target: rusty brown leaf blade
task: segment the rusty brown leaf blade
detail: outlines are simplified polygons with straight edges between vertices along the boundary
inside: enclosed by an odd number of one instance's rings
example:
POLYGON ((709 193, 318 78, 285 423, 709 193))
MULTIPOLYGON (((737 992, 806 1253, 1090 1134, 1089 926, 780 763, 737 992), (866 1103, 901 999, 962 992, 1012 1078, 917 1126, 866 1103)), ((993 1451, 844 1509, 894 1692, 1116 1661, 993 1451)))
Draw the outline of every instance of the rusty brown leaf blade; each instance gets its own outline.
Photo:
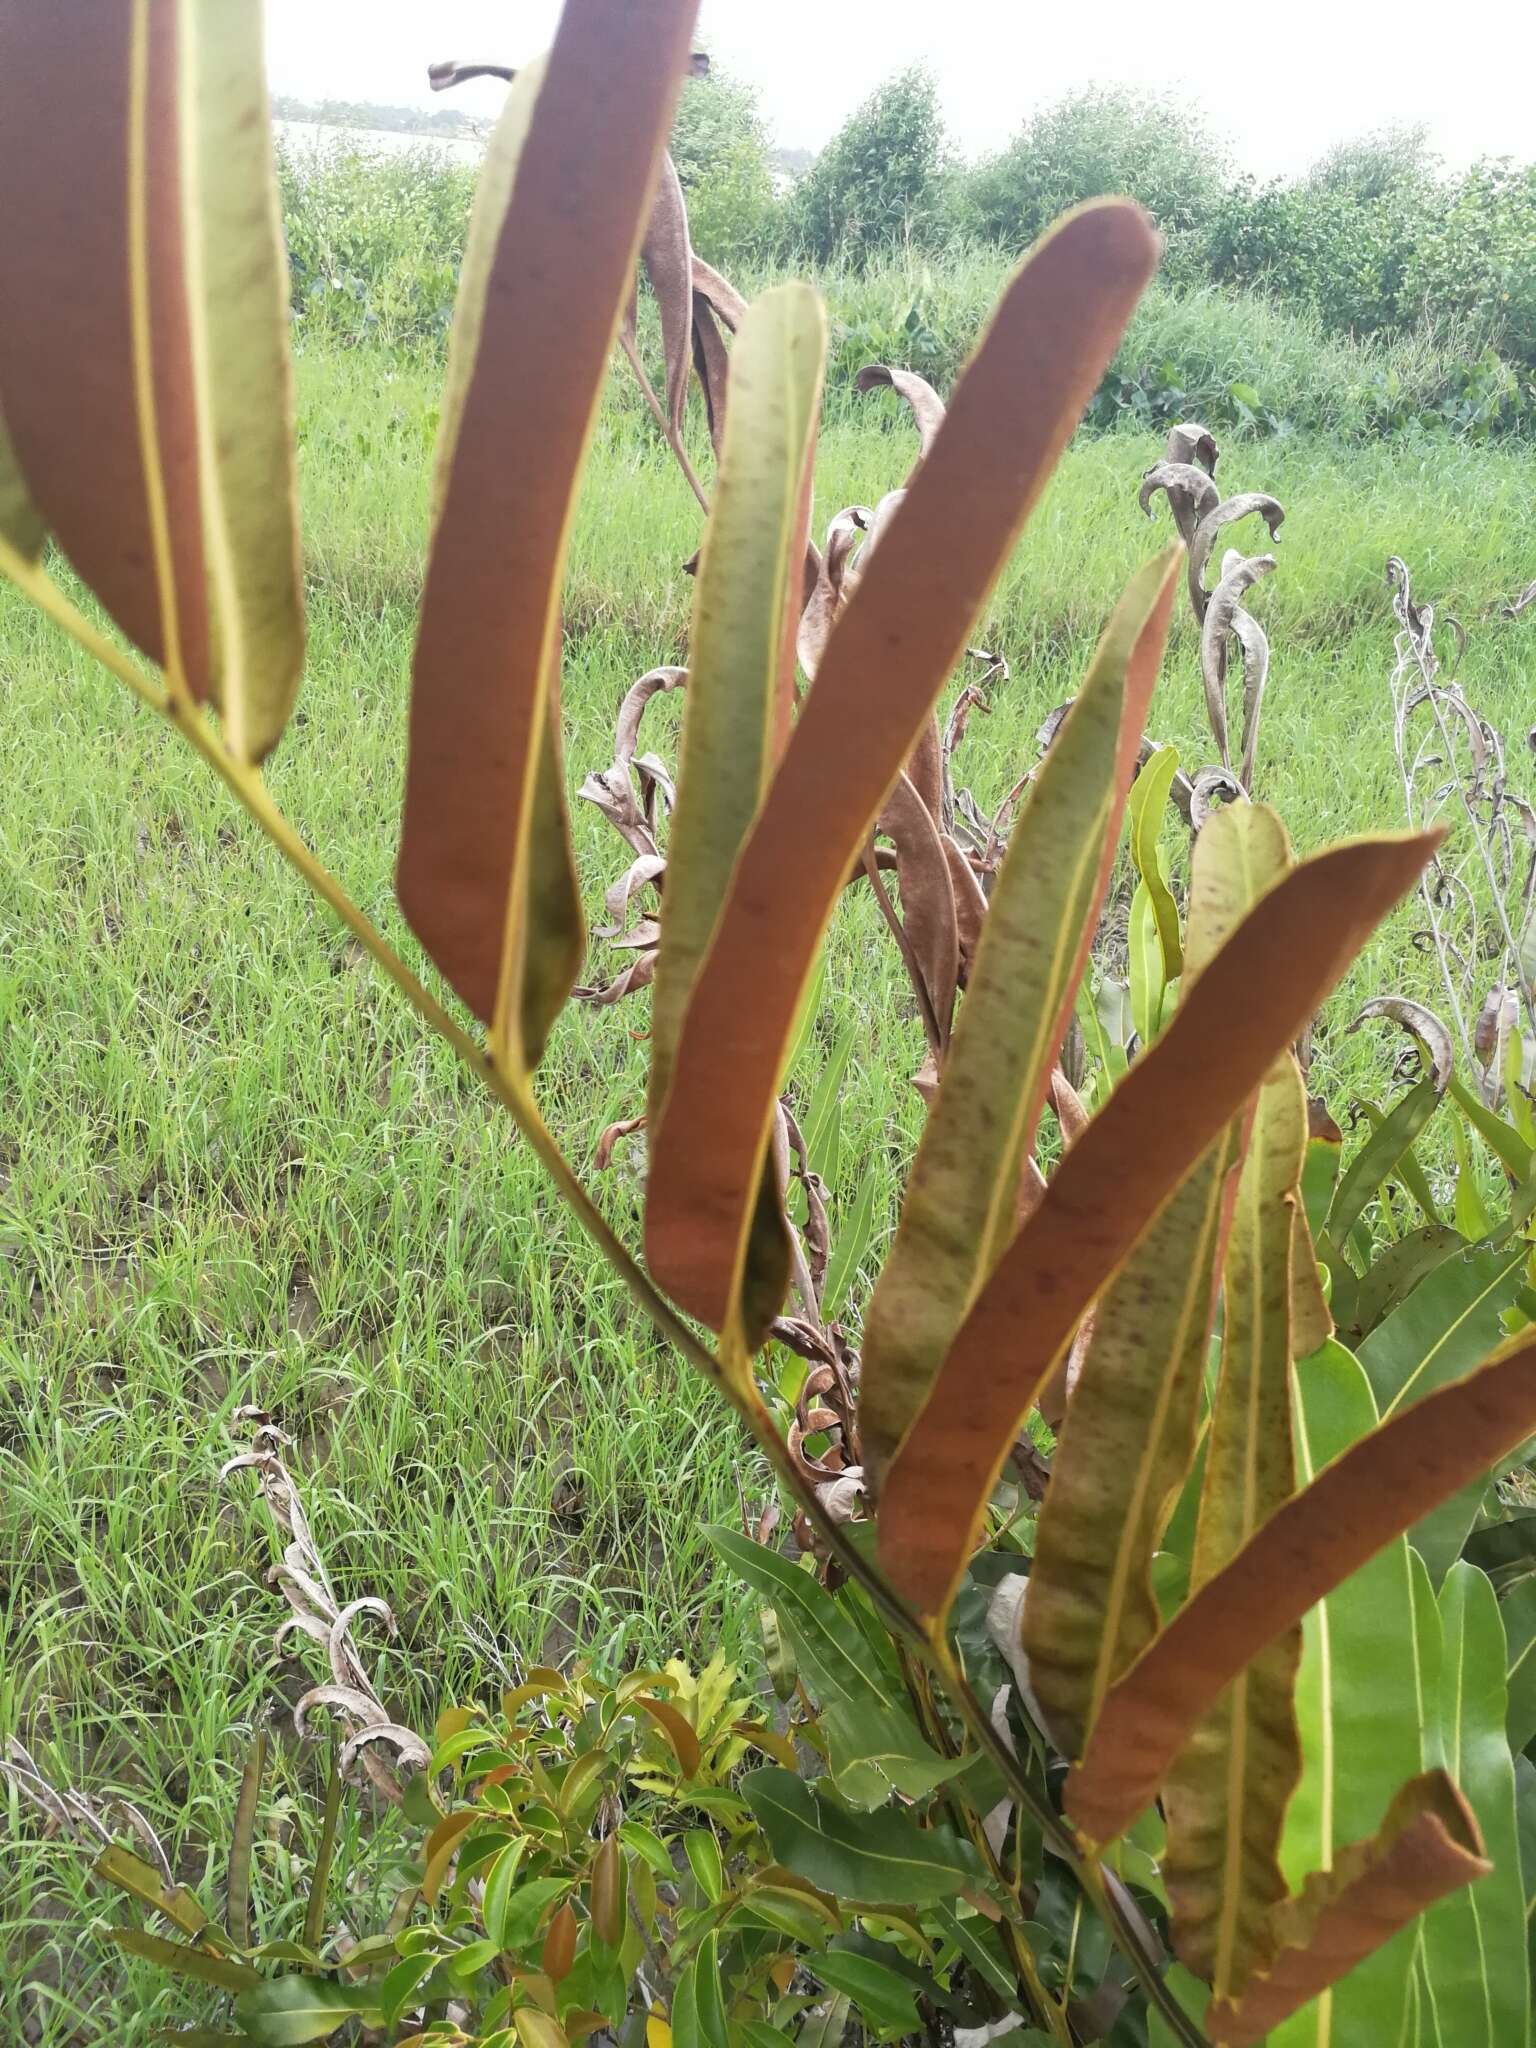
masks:
POLYGON ((666 416, 674 436, 681 428, 692 361, 693 317, 693 269, 687 207, 677 169, 669 153, 664 155, 652 207, 642 240, 640 256, 657 303, 663 346, 666 416))
POLYGON ((246 0, 181 0, 185 121, 181 167, 186 221, 186 258, 210 598, 215 622, 213 692, 231 754, 251 765, 264 759, 281 735, 297 696, 304 655, 292 374, 288 348, 289 290, 267 100, 262 9, 246 0))
POLYGON ((1183 999, 1167 1031, 1137 1062, 1062 1162, 1037 1210, 1020 1230, 968 1314, 887 1476, 880 1522, 880 1563, 903 1595, 932 1622, 944 1615, 979 1535, 1002 1463, 1056 1357, 1070 1341, 1083 1305, 1107 1285, 1168 1196, 1242 1105, 1348 965, 1375 924, 1411 885, 1439 840, 1431 833, 1347 841, 1300 865, 1260 901, 1183 999))
POLYGON ((575 495, 686 55, 693 0, 570 0, 545 67, 514 81, 480 191, 466 257, 444 415, 442 477, 415 656, 404 820, 396 881, 402 907, 423 945, 469 1008, 491 1024, 492 1052, 515 1075, 531 1069, 579 970, 585 935, 569 841, 558 731, 559 594, 575 495))
MULTIPOLYGON (((786 285, 767 293, 748 311, 735 345, 731 406, 714 506, 698 571, 677 802, 671 829, 653 1008, 649 1115, 665 1134, 667 1100, 682 1021, 741 846, 762 804, 789 729, 794 699, 795 639, 809 508, 810 472, 821 393, 827 329, 820 301, 808 286, 786 285)), ((765 1176, 755 1231, 742 1248, 732 1286, 730 1326, 746 1311, 731 1357, 750 1356, 781 1304, 789 1271, 790 1241, 769 1176, 765 1176)))
MULTIPOLYGON (((1154 1551, 1194 1455, 1200 1414, 1200 1393, 1244 1137, 1239 1116, 1230 1122, 1173 1194, 1112 1283, 1097 1310, 1039 1520, 1022 1629, 1033 1691, 1065 1753, 1077 1757, 1108 1690, 1157 1632, 1159 1614, 1151 1576, 1154 1551)), ((1196 841, 1191 869, 1185 972, 1186 996, 1252 907, 1290 869, 1290 846, 1278 817, 1258 807, 1238 805, 1215 815, 1196 841)))
MULTIPOLYGON (((1286 1894, 1279 1855, 1286 1806, 1301 1775, 1302 1757, 1294 1701, 1301 1646, 1300 1623, 1269 1643, 1203 1716, 1171 1772, 1163 1793, 1168 1832, 1165 1868, 1177 1953, 1222 1996, 1234 1993, 1270 1959, 1273 1910, 1286 1894)), ((1288 1051, 1273 1067, 1258 1092, 1226 1251, 1221 1367, 1212 1414, 1191 1573, 1194 1590, 1216 1575, 1295 1489, 1291 1412, 1291 1258, 1307 1127, 1305 1094, 1300 1072, 1288 1051)), ((1229 811, 1212 820, 1196 850, 1215 832, 1229 811)))
POLYGON ((944 427, 835 626, 767 801, 745 845, 685 1018, 663 1127, 656 1135, 646 1242, 654 1273, 683 1306, 716 1329, 723 1322, 766 1152, 782 1066, 830 912, 1013 544, 1107 362, 1156 259, 1156 238, 1137 208, 1109 201, 1080 209, 1045 238, 1013 281, 950 403, 944 427))
POLYGON ((1491 1872, 1476 1820, 1456 1786, 1443 1771, 1433 1769, 1402 1787, 1376 1836, 1342 1850, 1331 1870, 1313 1875, 1297 1897, 1286 1902, 1276 1915, 1277 1953, 1269 1968, 1252 1980, 1239 1998, 1213 1998, 1205 2023, 1217 2048, 1257 2048, 1281 2022, 1339 1981, 1439 1899, 1491 1872))
POLYGON ((940 1088, 913 1165, 897 1234, 865 1320, 860 1421, 866 1466, 878 1483, 921 1406, 971 1302, 1014 1231, 1019 1184, 1106 888, 1145 716, 1161 661, 1177 566, 1176 551, 1167 551, 1136 576, 1105 629, 1087 678, 1041 768, 996 880, 940 1088))
POLYGON ((1536 1431, 1536 1342, 1524 1333, 1501 1346, 1483 1366, 1390 1419, 1339 1457, 1263 1525, 1227 1567, 1196 1592, 1108 1696, 1083 1760, 1067 1783, 1067 1811, 1093 1840, 1110 1841, 1156 1796, 1176 1755, 1207 1708, 1262 1649, 1288 1631, 1307 1611, 1435 1505, 1489 1470, 1536 1431))
POLYGON ((0 177, 12 199, 0 213, 0 385, 14 456, 36 515, 130 640, 164 669, 173 694, 203 700, 208 694, 209 636, 183 244, 176 0, 124 0, 93 20, 88 35, 68 8, 11 6, 0 11, 0 177))
POLYGON ((960 937, 955 893, 948 854, 934 813, 906 770, 896 780, 877 827, 894 845, 903 929, 926 994, 931 1049, 938 1055, 948 1046, 960 971, 960 937))

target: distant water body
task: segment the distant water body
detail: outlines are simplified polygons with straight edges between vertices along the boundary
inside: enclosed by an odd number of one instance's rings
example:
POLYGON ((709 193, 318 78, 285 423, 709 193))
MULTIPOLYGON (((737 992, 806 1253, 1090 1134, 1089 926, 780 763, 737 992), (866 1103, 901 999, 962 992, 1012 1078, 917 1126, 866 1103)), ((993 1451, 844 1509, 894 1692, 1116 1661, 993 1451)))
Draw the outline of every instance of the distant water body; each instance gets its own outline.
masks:
POLYGON ((284 145, 299 157, 353 152, 376 155, 431 153, 448 162, 471 165, 479 163, 484 151, 484 141, 476 137, 434 135, 280 119, 273 122, 274 132, 284 145))

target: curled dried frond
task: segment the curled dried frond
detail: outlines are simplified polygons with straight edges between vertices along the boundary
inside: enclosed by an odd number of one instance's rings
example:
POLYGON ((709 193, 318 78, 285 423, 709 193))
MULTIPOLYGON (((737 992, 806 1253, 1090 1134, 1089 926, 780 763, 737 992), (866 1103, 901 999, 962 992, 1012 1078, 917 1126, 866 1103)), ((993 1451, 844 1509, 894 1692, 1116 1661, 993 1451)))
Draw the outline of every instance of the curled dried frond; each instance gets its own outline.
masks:
MULTIPOLYGON (((352 1635, 354 1624, 364 1615, 375 1616, 393 1636, 397 1627, 387 1602, 368 1594, 343 1604, 337 1600, 323 1559, 314 1541, 298 1489, 279 1452, 291 1441, 262 1410, 240 1410, 236 1418, 253 1426, 251 1448, 226 1461, 221 1477, 243 1469, 256 1472, 264 1502, 283 1543, 281 1558, 268 1577, 283 1594, 293 1612, 275 1633, 274 1648, 280 1652, 290 1636, 300 1634, 325 1649, 330 1679, 306 1691, 295 1708, 295 1729, 302 1740, 309 1711, 326 1705, 361 1727, 393 1726, 352 1635)), ((390 1801, 399 1801, 403 1790, 399 1773, 381 1756, 365 1755, 361 1760, 372 1782, 390 1801)), ((402 1764, 424 1762, 429 1752, 415 1736, 397 1746, 402 1764)))
POLYGON ((1454 1067, 1454 1052, 1451 1034, 1442 1020, 1427 1006, 1407 998, 1389 995, 1372 999, 1362 1006, 1348 1029, 1355 1031, 1372 1018, 1386 1018, 1402 1027, 1415 1041, 1416 1050, 1407 1055, 1415 1070, 1426 1062, 1437 1093, 1443 1094, 1450 1084, 1454 1067))
POLYGON ((1189 544, 1187 571, 1191 602, 1198 619, 1203 620, 1209 598, 1203 579, 1216 540, 1225 528, 1244 518, 1257 514, 1264 518, 1272 541, 1286 516, 1278 501, 1264 493, 1248 492, 1221 501, 1202 517, 1189 544))
POLYGON ((1218 447, 1210 431, 1197 422, 1185 422, 1170 428, 1167 442, 1167 453, 1169 461, 1184 464, 1197 464, 1213 477, 1219 458, 1218 447))
POLYGON ((1420 882, 1424 923, 1411 942, 1436 958, 1446 996, 1447 1022, 1492 1107, 1509 1086, 1529 1091, 1536 1083, 1536 812, 1500 731, 1469 703, 1453 673, 1469 644, 1458 622, 1438 619, 1436 605, 1416 601, 1407 564, 1391 556, 1385 570, 1396 625, 1395 660, 1389 683, 1393 715, 1393 743, 1410 824, 1448 826, 1451 832, 1420 882), (1456 658, 1448 668, 1441 663, 1435 637, 1441 624, 1450 623, 1456 638, 1456 658))
POLYGON ((864 366, 856 375, 856 389, 862 394, 878 388, 890 388, 906 401, 912 412, 919 436, 919 460, 926 456, 945 418, 945 404, 931 385, 917 373, 877 363, 864 366))
POLYGON ((1198 833, 1217 805, 1242 800, 1245 792, 1229 770, 1209 767, 1198 772, 1191 782, 1189 805, 1189 821, 1193 832, 1198 833))
POLYGON ((1159 491, 1165 492, 1179 534, 1188 545, 1199 523, 1221 502, 1219 490, 1205 472, 1186 463, 1164 460, 1151 466, 1144 474, 1138 497, 1140 508, 1148 517, 1152 516, 1151 499, 1159 491))
MULTIPOLYGON (((1243 666, 1243 706, 1236 779, 1245 792, 1253 781, 1262 703, 1269 671, 1269 639, 1238 600, 1257 576, 1275 565, 1272 555, 1247 558, 1232 550, 1225 554, 1217 590, 1206 591, 1206 571, 1217 542, 1227 528, 1248 516, 1262 516, 1274 541, 1286 514, 1278 501, 1264 492, 1243 492, 1224 499, 1211 478, 1219 456, 1213 437, 1200 425, 1188 421, 1169 431, 1165 459, 1145 471, 1139 495, 1140 508, 1150 515, 1152 498, 1159 490, 1165 493, 1177 529, 1188 550, 1187 577, 1191 607, 1202 630, 1201 663, 1207 710, 1222 769, 1232 776, 1234 768, 1226 703, 1226 681, 1232 640, 1237 642, 1243 666)), ((1188 816, 1188 785, 1175 794, 1180 807, 1188 816)))
POLYGON ((1244 558, 1229 552, 1224 559, 1221 580, 1209 597, 1204 614, 1201 642, 1201 666, 1208 714, 1224 768, 1232 769, 1226 708, 1226 683, 1229 643, 1237 633, 1236 622, 1243 596, 1259 578, 1275 569, 1275 559, 1272 555, 1244 558))

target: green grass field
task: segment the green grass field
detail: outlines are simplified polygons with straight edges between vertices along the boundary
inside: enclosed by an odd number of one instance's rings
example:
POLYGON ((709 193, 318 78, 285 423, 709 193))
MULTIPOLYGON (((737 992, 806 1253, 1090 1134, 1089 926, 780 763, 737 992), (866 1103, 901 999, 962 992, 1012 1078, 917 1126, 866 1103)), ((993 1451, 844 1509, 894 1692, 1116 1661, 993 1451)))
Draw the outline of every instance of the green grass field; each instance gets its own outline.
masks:
MULTIPOLYGON (((256 1720, 297 1682, 272 1664, 271 1543, 247 1476, 217 1480, 239 1404, 273 1408, 291 1433, 321 1546, 344 1593, 382 1592, 401 1627, 376 1660, 380 1691, 407 1721, 499 1678, 496 1667, 584 1648, 618 1662, 747 1643, 751 1619, 713 1573, 703 1530, 764 1490, 729 1421, 656 1340, 560 1213, 526 1150, 173 737, 12 596, 0 596, 0 1738, 19 1733, 50 1771, 94 1791, 125 1790, 181 1844, 191 1882, 220 1868, 239 1763, 256 1720)), ((1536 575, 1536 451, 1415 436, 1342 448, 1311 437, 1232 443, 1222 462, 1227 487, 1269 489, 1287 506, 1278 573, 1255 598, 1275 645, 1257 793, 1280 807, 1300 848, 1401 818, 1386 721, 1393 629, 1382 573, 1389 552, 1470 629, 1467 694, 1508 731, 1523 733, 1536 709, 1536 611, 1510 623, 1494 608, 1536 575)), ((391 898, 412 628, 423 554, 437 374, 368 350, 304 356, 299 377, 312 658, 300 712, 271 770, 274 791, 360 903, 409 948, 391 898)), ((1073 447, 976 637, 1013 664, 957 764, 988 809, 1035 756, 1035 728, 1074 685, 1115 594, 1167 528, 1141 519, 1135 485, 1160 445, 1124 432, 1073 447)), ((610 759, 613 712, 635 675, 684 655, 698 512, 630 396, 615 388, 593 459, 571 566, 564 685, 571 788, 610 759)), ((184 2010, 82 1933, 83 1858, 16 1809, 0 1827, 0 2040, 139 2043, 184 2010)), ((809 1087, 838 1030, 856 1020, 833 1221, 872 1180, 880 1244, 916 1130, 921 1034, 895 956, 862 892, 836 924, 826 998, 797 1083, 809 1087)), ((541 1078, 552 1121, 579 1162, 607 1123, 643 1104, 645 1002, 568 1013, 541 1078)), ((1393 1047, 1340 1029, 1366 995, 1430 987, 1404 918, 1381 935, 1320 1031, 1314 1080, 1341 1114, 1355 1089, 1384 1090, 1393 1047)), ((889 395, 837 408, 820 456, 817 522, 900 481, 913 443, 889 395)), ((1208 761, 1193 631, 1181 616, 1151 724, 1194 767, 1208 761)), ((283 1731, 256 1905, 315 1825, 288 1797, 313 1772, 283 1731)), ((590 805, 575 805, 578 846, 592 911, 628 856, 590 805)), ((632 1232, 638 1223, 637 1159, 622 1152, 601 1199, 632 1232)), ((676 699, 654 707, 646 743, 671 750, 676 699)))

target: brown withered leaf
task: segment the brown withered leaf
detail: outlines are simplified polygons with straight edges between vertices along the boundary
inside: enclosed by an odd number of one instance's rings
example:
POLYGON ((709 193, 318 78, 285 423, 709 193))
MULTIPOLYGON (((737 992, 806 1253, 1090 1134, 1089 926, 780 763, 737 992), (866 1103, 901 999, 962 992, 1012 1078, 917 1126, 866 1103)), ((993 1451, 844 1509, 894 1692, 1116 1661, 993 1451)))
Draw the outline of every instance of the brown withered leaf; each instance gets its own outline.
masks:
POLYGON ((617 1144, 625 1138, 644 1129, 647 1120, 645 1114, 619 1120, 607 1126, 601 1134, 594 1153, 594 1169, 602 1173, 610 1169, 617 1144))
POLYGON ((825 549, 819 561, 817 580, 804 607, 797 633, 797 655, 807 681, 813 681, 834 622, 851 587, 851 556, 873 522, 873 509, 855 505, 837 513, 827 529, 825 549))
POLYGON ((1403 1409, 1346 1451, 1264 1523, 1228 1566, 1192 1596, 1108 1696, 1083 1760, 1068 1783, 1066 1809, 1094 1841, 1111 1841, 1156 1796, 1171 1763, 1201 1715, 1249 1662, 1372 1557, 1435 1506, 1494 1468, 1536 1430, 1536 1341, 1525 1331, 1500 1347, 1480 1368, 1403 1409))
POLYGON ((947 831, 941 834, 941 843, 948 866, 954 904, 959 952, 959 985, 966 986, 987 911, 987 900, 975 871, 965 853, 947 831))
POLYGON ((1239 776, 1244 789, 1251 787, 1255 765, 1262 703, 1268 676, 1270 651, 1268 638, 1263 629, 1249 613, 1240 608, 1232 616, 1232 630, 1242 652, 1244 680, 1243 691, 1243 718, 1240 748, 1239 776))
POLYGON ((129 639, 164 669, 173 690, 202 702, 209 695, 210 640, 180 188, 177 9, 161 0, 149 8, 142 73, 135 66, 135 9, 105 9, 88 28, 67 8, 11 6, 0 11, 0 177, 10 198, 0 213, 0 378, 10 439, 34 512, 129 639))
POLYGON ((1205 2026, 1220 2048, 1256 2048, 1288 2017, 1335 1984, 1443 1896, 1492 1872, 1476 1818, 1457 1787, 1443 1771, 1433 1770, 1405 1785, 1397 1796, 1376 1836, 1341 1850, 1331 1870, 1314 1874, 1296 1897, 1286 1902, 1275 1915, 1279 1950, 1270 1968, 1250 1981, 1239 1998, 1212 2000, 1205 2026))
POLYGON ((1248 492, 1223 500, 1202 516, 1189 543, 1187 573, 1190 598, 1197 620, 1203 620, 1209 599, 1204 580, 1206 567, 1217 539, 1226 528, 1244 518, 1258 514, 1263 516, 1273 542, 1286 515, 1283 508, 1272 496, 1258 492, 1248 492))
POLYGON ((693 270, 686 202, 673 158, 668 152, 663 158, 656 190, 639 255, 655 297, 660 320, 665 370, 666 415, 673 434, 679 433, 686 403, 692 355, 693 321, 693 270))
POLYGON ((1226 683, 1229 639, 1236 633, 1235 620, 1245 594, 1260 577, 1277 567, 1272 554, 1248 558, 1227 555, 1221 580, 1209 597, 1203 616, 1201 643, 1201 664, 1208 715, 1224 769, 1232 769, 1226 706, 1226 683))
POLYGON ((516 77, 515 68, 488 62, 463 62, 456 60, 440 60, 428 66, 428 78, 432 91, 448 90, 478 78, 487 77, 510 82, 516 77))
POLYGON ((627 929, 631 901, 642 890, 656 883, 665 872, 666 862, 659 854, 639 855, 624 873, 605 893, 605 906, 608 922, 594 928, 594 936, 621 943, 627 929))
POLYGON ((1011 1243, 971 1307, 883 1484, 880 1559, 893 1584, 927 1617, 945 1613, 970 1552, 1002 1460, 1046 1376, 1088 1305, 1120 1266, 1163 1202, 1246 1099, 1339 977, 1376 923, 1412 884, 1440 838, 1430 834, 1348 841, 1302 864, 1263 898, 1181 1002, 1167 1031, 1136 1062, 1052 1178, 1046 1199, 1011 1243))
POLYGON ((729 375, 729 355, 715 314, 709 302, 701 292, 693 291, 692 296, 692 352, 694 369, 701 387, 712 446, 718 462, 723 439, 729 375))
POLYGON ((654 977, 658 951, 653 948, 638 954, 632 963, 606 985, 577 985, 571 992, 573 999, 595 1007, 611 1006, 649 985, 654 977))
POLYGON ((1213 477, 1219 458, 1218 447, 1210 431, 1197 422, 1183 422, 1170 429, 1166 444, 1167 459, 1171 462, 1188 465, 1197 464, 1213 477))
POLYGON ((691 274, 692 290, 703 298, 728 332, 736 333, 746 312, 746 301, 738 291, 712 266, 695 252, 692 257, 691 274))
POLYGON ((1384 1018, 1396 1023, 1412 1036, 1426 1061, 1437 1093, 1443 1094, 1450 1084, 1454 1069, 1454 1048, 1450 1032, 1439 1016, 1425 1005, 1404 997, 1389 995, 1372 999, 1363 1005, 1348 1028, 1352 1033, 1370 1019, 1384 1018))
POLYGON ((923 793, 917 790, 908 773, 902 773, 890 793, 876 829, 890 838, 896 850, 902 921, 928 996, 929 1006, 939 1033, 938 1054, 947 1046, 959 978, 960 946, 954 889, 944 841, 923 793))
POLYGON ((1151 498, 1160 490, 1165 493, 1180 536, 1188 545, 1199 524, 1220 502, 1220 492, 1205 471, 1186 463, 1163 461, 1152 466, 1144 473, 1138 500, 1142 511, 1151 518, 1151 498))
POLYGON ((892 388, 910 407, 919 435, 919 461, 927 455, 946 415, 944 403, 927 380, 913 372, 877 363, 862 367, 855 378, 856 389, 862 394, 878 388, 892 388))
POLYGON ((639 741, 639 730, 646 708, 656 695, 687 687, 688 672, 686 668, 675 666, 661 666, 646 673, 632 685, 621 702, 615 729, 615 759, 626 764, 634 760, 639 741))

